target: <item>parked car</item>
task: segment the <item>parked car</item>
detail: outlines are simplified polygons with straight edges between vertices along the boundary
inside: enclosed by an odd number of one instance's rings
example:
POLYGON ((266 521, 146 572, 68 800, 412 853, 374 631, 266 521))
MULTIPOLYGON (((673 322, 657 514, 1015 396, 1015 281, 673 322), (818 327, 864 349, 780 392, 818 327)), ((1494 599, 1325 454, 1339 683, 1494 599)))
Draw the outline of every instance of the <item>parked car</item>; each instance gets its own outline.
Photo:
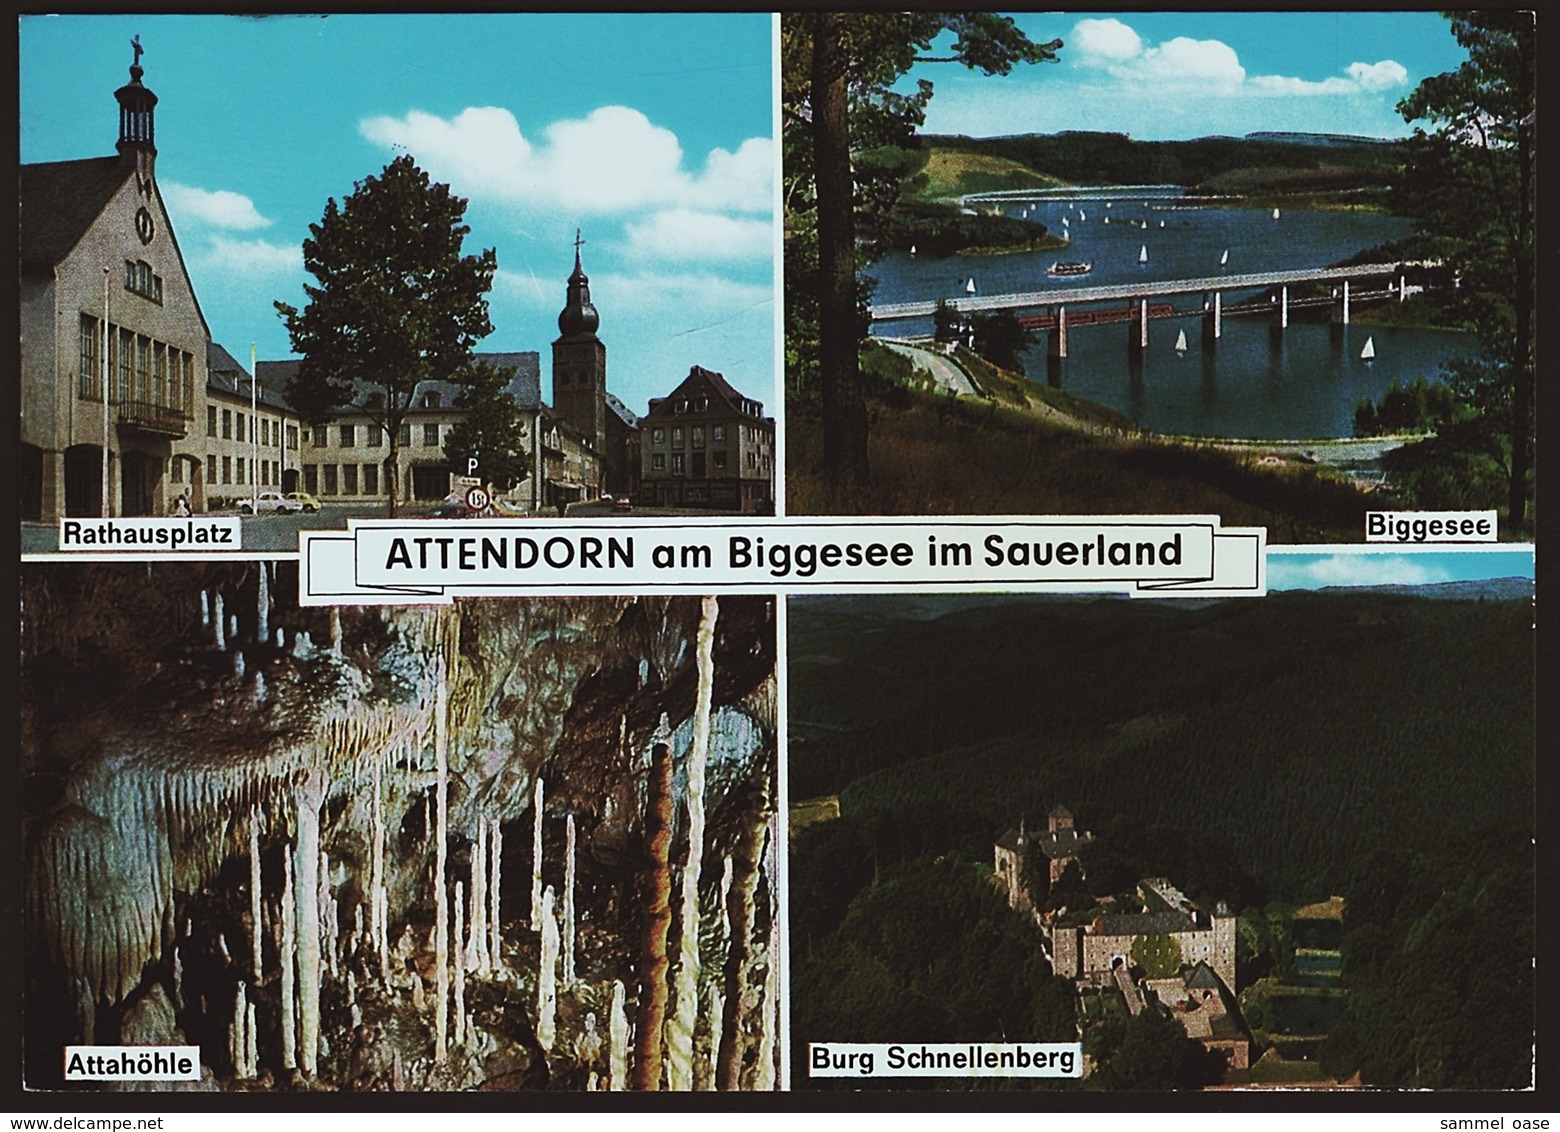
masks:
POLYGON ((297 503, 302 511, 310 513, 317 513, 320 509, 320 504, 317 498, 308 492, 297 491, 287 493, 286 498, 297 503))
POLYGON ((240 500, 239 509, 242 514, 271 513, 290 513, 302 511, 304 506, 298 501, 273 491, 260 492, 256 498, 240 500))

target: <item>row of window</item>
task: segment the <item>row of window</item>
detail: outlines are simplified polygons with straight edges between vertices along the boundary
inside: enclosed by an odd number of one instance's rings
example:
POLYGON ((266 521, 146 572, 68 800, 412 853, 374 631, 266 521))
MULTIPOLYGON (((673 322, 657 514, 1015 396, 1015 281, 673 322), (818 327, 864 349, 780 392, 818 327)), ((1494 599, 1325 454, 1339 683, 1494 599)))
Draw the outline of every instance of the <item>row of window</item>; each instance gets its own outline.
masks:
POLYGON ((161 305, 163 298, 163 279, 155 274, 148 262, 125 260, 125 288, 161 305))
POLYGON ((195 402, 195 369, 193 356, 188 352, 109 322, 105 341, 103 320, 83 314, 80 320, 78 395, 81 399, 101 400, 103 395, 104 351, 107 347, 107 371, 113 383, 111 398, 120 403, 136 402, 171 409, 187 417, 192 413, 195 402))
MULTIPOLYGON (((701 448, 705 446, 705 426, 693 426, 687 431, 691 448, 701 448)), ((684 447, 684 429, 680 426, 675 426, 670 429, 671 443, 674 447, 684 447)), ((651 438, 652 445, 662 445, 666 443, 668 429, 661 427, 653 427, 651 438)), ((726 438, 726 425, 717 424, 710 427, 710 437, 713 442, 723 442, 726 438)))
MULTIPOLYGON (((709 453, 701 452, 691 452, 691 475, 697 478, 708 474, 707 467, 719 471, 728 468, 728 454, 721 449, 709 453), (706 465, 706 456, 710 459, 706 465)), ((770 464, 770 455, 749 451, 745 455, 745 466, 748 472, 768 472, 770 464)), ((673 452, 669 458, 671 474, 677 475, 684 474, 689 465, 685 463, 685 453, 673 452)), ((668 455, 663 453, 651 453, 651 471, 666 471, 668 467, 668 455)))
MULTIPOLYGON (((343 424, 338 426, 339 447, 346 448, 357 447, 360 430, 363 437, 363 446, 371 448, 381 447, 384 442, 385 431, 377 424, 343 424)), ((422 446, 435 447, 442 445, 441 425, 437 423, 426 423, 421 427, 422 446)), ((311 446, 315 448, 325 448, 329 446, 329 428, 325 426, 314 426, 311 433, 311 446)), ((410 423, 402 423, 398 431, 398 445, 412 446, 413 428, 410 423)))
POLYGON ((354 495, 377 496, 379 492, 379 480, 380 468, 378 464, 366 463, 361 465, 347 464, 303 465, 304 490, 312 494, 333 495, 354 495))
MULTIPOLYGON (((235 458, 228 456, 207 455, 206 460, 206 481, 208 486, 223 485, 242 485, 255 483, 256 463, 252 458, 235 458)), ((280 461, 262 460, 258 464, 259 487, 280 486, 282 482, 280 461)), ((183 459, 173 457, 169 462, 169 480, 173 483, 183 483, 183 459)))
MULTIPOLYGON (((240 411, 235 413, 231 408, 221 408, 220 413, 220 439, 242 442, 246 441, 246 421, 250 437, 265 446, 280 445, 283 435, 283 422, 264 417, 258 419, 259 434, 255 437, 255 417, 240 411)), ((219 406, 207 404, 207 437, 215 439, 219 434, 219 406)), ((287 425, 285 433, 288 450, 297 450, 299 439, 297 425, 287 425)))

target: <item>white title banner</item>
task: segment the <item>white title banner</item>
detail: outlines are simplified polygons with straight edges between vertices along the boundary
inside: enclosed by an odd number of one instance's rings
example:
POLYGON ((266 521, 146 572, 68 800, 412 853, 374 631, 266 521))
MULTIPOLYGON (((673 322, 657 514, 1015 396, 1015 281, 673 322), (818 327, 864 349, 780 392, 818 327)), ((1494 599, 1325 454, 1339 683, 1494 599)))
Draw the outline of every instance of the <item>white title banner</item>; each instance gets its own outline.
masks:
POLYGON ((1041 1077, 1080 1078, 1082 1074, 1081 1043, 900 1043, 810 1043, 808 1050, 808 1075, 814 1077, 1041 1077))
POLYGON ((59 551, 112 552, 122 551, 145 552, 188 552, 198 554, 209 554, 215 551, 236 551, 241 549, 242 531, 240 519, 234 517, 171 517, 167 518, 62 518, 59 522, 59 551))
POLYGON ((620 519, 599 522, 519 519, 445 520, 364 520, 351 523, 347 532, 301 532, 302 605, 445 602, 457 596, 553 596, 627 593, 814 592, 857 593, 891 591, 1125 592, 1142 596, 1261 596, 1265 590, 1264 529, 1222 530, 1213 516, 1067 517, 1050 518, 620 519))

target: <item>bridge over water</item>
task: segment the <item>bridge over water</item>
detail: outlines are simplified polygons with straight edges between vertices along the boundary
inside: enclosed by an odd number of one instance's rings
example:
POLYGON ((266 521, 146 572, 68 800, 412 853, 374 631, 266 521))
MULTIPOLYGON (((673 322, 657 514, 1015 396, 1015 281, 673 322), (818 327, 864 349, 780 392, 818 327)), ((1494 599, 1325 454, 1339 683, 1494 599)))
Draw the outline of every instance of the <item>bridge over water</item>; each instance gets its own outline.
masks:
MULTIPOLYGON (((1386 291, 1406 298, 1406 270, 1431 264, 1391 263, 1231 274, 1174 280, 1155 280, 1096 286, 1058 286, 1035 291, 984 296, 975 294, 946 302, 962 314, 1002 311, 1045 311, 1044 318, 1025 318, 1025 322, 1048 331, 1049 354, 1057 359, 1067 357, 1068 308, 1080 304, 1126 302, 1119 318, 1074 317, 1073 322, 1129 321, 1134 325, 1128 346, 1137 351, 1148 346, 1148 326, 1151 318, 1190 314, 1151 300, 1194 294, 1202 297, 1203 340, 1212 343, 1222 335, 1223 293, 1278 287, 1280 294, 1272 309, 1280 329, 1289 326, 1290 285, 1325 283, 1339 284, 1327 301, 1333 305, 1333 320, 1346 325, 1350 319, 1351 286, 1355 281, 1387 280, 1386 291)), ((869 308, 870 321, 882 322, 931 317, 939 306, 938 300, 876 305, 869 308)))

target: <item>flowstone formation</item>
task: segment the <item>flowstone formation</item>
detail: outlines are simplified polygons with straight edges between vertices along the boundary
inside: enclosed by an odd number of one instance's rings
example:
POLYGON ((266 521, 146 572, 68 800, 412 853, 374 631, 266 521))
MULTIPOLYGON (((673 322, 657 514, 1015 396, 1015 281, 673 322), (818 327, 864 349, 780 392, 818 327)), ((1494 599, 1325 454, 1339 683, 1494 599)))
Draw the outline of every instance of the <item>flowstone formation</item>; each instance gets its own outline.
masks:
POLYGON ((779 1061, 779 917, 775 894, 775 633, 771 598, 472 599, 449 606, 298 608, 292 563, 248 563, 52 564, 24 569, 21 594, 26 967, 26 1075, 30 1087, 60 1086, 63 1044, 199 1044, 205 1089, 774 1089, 779 1061))

